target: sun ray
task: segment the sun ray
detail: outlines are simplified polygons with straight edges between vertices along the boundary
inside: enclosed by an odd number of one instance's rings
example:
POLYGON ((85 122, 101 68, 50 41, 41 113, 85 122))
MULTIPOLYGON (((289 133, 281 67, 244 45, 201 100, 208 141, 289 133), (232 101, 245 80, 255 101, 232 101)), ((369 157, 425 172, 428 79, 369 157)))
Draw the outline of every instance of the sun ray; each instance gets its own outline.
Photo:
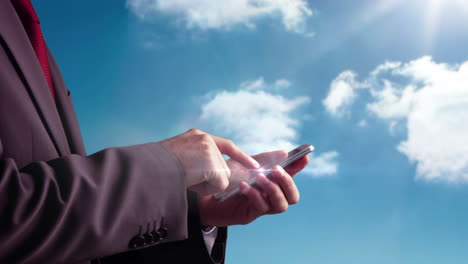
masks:
POLYGON ((456 0, 456 2, 461 9, 468 15, 468 0, 456 0))
POLYGON ((425 52, 429 54, 433 51, 437 35, 439 28, 441 16, 442 2, 445 0, 428 0, 426 10, 427 14, 425 16, 424 37, 425 41, 424 42, 424 48, 425 52))

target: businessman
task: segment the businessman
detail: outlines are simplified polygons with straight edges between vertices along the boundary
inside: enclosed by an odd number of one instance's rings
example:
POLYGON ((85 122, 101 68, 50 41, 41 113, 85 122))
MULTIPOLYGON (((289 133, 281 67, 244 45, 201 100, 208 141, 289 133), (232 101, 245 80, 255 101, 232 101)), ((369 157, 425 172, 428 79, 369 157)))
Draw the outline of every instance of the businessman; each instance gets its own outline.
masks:
POLYGON ((30 0, 0 0, 0 263, 223 263, 227 236, 227 226, 248 223, 265 214, 281 213, 299 200, 299 193, 291 177, 307 165, 309 159, 303 158, 285 171, 278 167, 274 169, 271 180, 258 175, 259 189, 241 183, 242 194, 222 203, 216 203, 213 194, 241 181, 247 170, 258 168, 259 164, 284 159, 286 154, 282 151, 260 154, 251 158, 229 140, 193 129, 183 134, 160 142, 103 150, 92 155, 86 154, 69 92, 66 88, 54 58, 48 50, 41 31, 39 21, 30 0), (225 161, 222 154, 230 156, 231 160, 225 161))

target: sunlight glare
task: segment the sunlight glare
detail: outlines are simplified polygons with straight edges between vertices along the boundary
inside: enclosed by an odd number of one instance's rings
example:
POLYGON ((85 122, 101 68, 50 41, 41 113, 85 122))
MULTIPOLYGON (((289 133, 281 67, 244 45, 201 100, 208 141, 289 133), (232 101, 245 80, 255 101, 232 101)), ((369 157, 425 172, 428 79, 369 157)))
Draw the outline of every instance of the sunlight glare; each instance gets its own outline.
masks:
POLYGON ((468 0, 428 0, 426 3, 426 9, 424 10, 426 13, 424 19, 424 32, 425 44, 424 48, 427 53, 431 53, 435 48, 435 44, 439 30, 441 31, 442 15, 446 15, 456 10, 453 9, 462 10, 468 15, 468 0))
POLYGON ((425 17, 425 33, 425 48, 426 52, 430 52, 434 49, 434 44, 437 33, 439 27, 441 14, 442 2, 445 0, 429 0, 427 4, 427 13, 425 17))

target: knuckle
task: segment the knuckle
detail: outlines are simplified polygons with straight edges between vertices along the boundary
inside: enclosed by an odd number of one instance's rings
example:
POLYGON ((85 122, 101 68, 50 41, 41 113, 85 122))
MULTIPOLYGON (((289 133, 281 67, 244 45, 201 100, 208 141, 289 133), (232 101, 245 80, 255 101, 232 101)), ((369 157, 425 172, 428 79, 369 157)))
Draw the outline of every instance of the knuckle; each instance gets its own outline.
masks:
POLYGON ((261 186, 264 191, 270 195, 273 194, 275 194, 277 190, 275 188, 274 184, 270 181, 265 181, 261 186))
POLYGON ((229 185, 229 181, 225 174, 219 171, 220 170, 216 170, 215 169, 214 174, 211 179, 211 185, 217 189, 217 191, 224 191, 229 185))
POLYGON ((275 182, 277 182, 279 185, 283 185, 288 184, 288 180, 284 175, 280 173, 275 171, 273 174, 275 182))
POLYGON ((197 135, 196 136, 196 140, 201 146, 202 152, 206 154, 206 153, 210 153, 213 144, 210 136, 206 134, 199 134, 197 135))
POLYGON ((286 176, 287 172, 282 167, 278 165, 275 165, 274 168, 275 172, 276 170, 277 172, 280 176, 286 176))
POLYGON ((201 142, 211 143, 212 142, 212 138, 207 134, 203 133, 204 134, 198 134, 197 137, 201 142))
POLYGON ((225 170, 224 170, 226 178, 227 179, 229 179, 230 178, 232 173, 230 169, 228 169, 230 168, 226 166, 225 170))
POLYGON ((204 133, 200 130, 195 128, 193 128, 189 129, 186 133, 195 134, 199 134, 204 133))
POLYGON ((222 190, 224 190, 229 186, 229 182, 227 178, 223 177, 220 181, 220 186, 218 187, 222 190))
POLYGON ((201 182, 203 183, 207 183, 209 182, 211 178, 208 172, 204 171, 206 172, 202 173, 201 182))
POLYGON ((236 146, 232 140, 231 139, 227 139, 226 137, 225 141, 226 139, 226 144, 232 147, 235 147, 236 146))

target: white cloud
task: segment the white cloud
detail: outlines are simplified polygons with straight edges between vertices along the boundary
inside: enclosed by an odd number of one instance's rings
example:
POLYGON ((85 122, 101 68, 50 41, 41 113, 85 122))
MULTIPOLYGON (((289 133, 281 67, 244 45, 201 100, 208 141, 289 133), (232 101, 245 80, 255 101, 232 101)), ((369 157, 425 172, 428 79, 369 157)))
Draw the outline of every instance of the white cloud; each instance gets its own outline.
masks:
POLYGON ((268 85, 264 80, 264 76, 263 78, 262 76, 257 79, 253 80, 249 80, 245 81, 240 84, 240 88, 242 89, 251 91, 264 89, 268 88, 269 89, 281 89, 288 88, 291 86, 291 82, 289 80, 285 79, 277 79, 272 85, 268 85))
POLYGON ((288 99, 280 95, 272 94, 262 90, 255 90, 247 89, 252 86, 248 86, 237 91, 222 91, 216 94, 210 101, 203 105, 202 110, 201 119, 208 121, 214 129, 228 135, 233 136, 235 141, 244 149, 250 153, 254 153, 279 149, 290 149, 294 147, 293 141, 298 137, 297 129, 299 125, 299 121, 290 117, 291 113, 301 106, 309 102, 311 98, 305 97, 299 97, 288 99))
POLYGON ((403 88, 396 86, 388 80, 383 81, 384 85, 382 87, 378 87, 378 89, 371 89, 371 93, 375 101, 367 105, 368 109, 376 114, 380 117, 384 119, 395 119, 406 118, 411 111, 412 103, 414 99, 416 86, 410 85, 403 88))
POLYGON ((367 120, 363 119, 361 120, 357 123, 357 126, 362 127, 366 127, 368 125, 367 120))
MULTIPOLYGON (((265 83, 264 79, 261 77, 256 80, 243 82, 237 91, 229 91, 223 90, 211 95, 208 101, 202 105, 200 120, 209 126, 208 130, 225 137, 230 138, 246 152, 252 154, 280 149, 289 150, 299 145, 297 141, 299 137, 300 119, 293 118, 293 113, 297 112, 303 106, 310 102, 310 97, 300 96, 293 98, 287 98, 280 94, 271 92, 269 88, 275 86, 277 82, 270 85, 265 83)), ((312 157, 311 165, 314 169, 308 171, 314 176, 327 176, 335 174, 338 165, 336 159, 337 154, 330 154, 326 152, 316 158, 312 157)))
POLYGON ((266 83, 265 85, 264 78, 262 77, 257 78, 259 79, 253 80, 248 80, 241 83, 240 86, 242 89, 249 90, 257 90, 265 88, 266 83))
POLYGON ((255 20, 264 17, 280 17, 286 30, 293 32, 309 34, 305 29, 306 19, 313 14, 306 0, 225 0, 221 1, 209 0, 127 0, 126 5, 130 10, 142 19, 153 16, 159 13, 175 15, 185 22, 188 28, 196 27, 203 29, 229 29, 236 25, 242 25, 251 28, 255 27, 255 20))
POLYGON ((338 168, 338 164, 337 157, 339 156, 338 152, 334 151, 329 151, 331 152, 326 152, 319 155, 314 155, 312 156, 310 165, 304 169, 304 172, 309 174, 315 177, 336 175, 338 168))
POLYGON ((375 78, 377 76, 382 73, 399 68, 400 67, 402 63, 400 62, 390 62, 388 61, 376 67, 371 73, 371 77, 375 78))
POLYGON ((468 61, 458 65, 452 65, 434 62, 431 57, 424 57, 407 63, 396 62, 383 64, 375 69, 369 76, 368 81, 371 85, 369 90, 372 100, 366 104, 367 109, 379 118, 388 121, 391 131, 394 131, 398 123, 405 123, 407 132, 406 139, 399 143, 397 149, 415 163, 417 168, 417 178, 430 181, 459 182, 468 182, 468 61))
POLYGON ((328 112, 336 116, 341 116, 347 113, 349 108, 352 104, 356 98, 356 94, 355 90, 361 88, 365 88, 367 84, 356 81, 357 73, 350 71, 344 71, 337 76, 332 82, 330 86, 330 90, 326 98, 322 102, 328 112))
POLYGON ((276 79, 274 86, 277 88, 289 88, 291 86, 291 82, 289 80, 283 79, 278 79, 277 81, 276 79))

